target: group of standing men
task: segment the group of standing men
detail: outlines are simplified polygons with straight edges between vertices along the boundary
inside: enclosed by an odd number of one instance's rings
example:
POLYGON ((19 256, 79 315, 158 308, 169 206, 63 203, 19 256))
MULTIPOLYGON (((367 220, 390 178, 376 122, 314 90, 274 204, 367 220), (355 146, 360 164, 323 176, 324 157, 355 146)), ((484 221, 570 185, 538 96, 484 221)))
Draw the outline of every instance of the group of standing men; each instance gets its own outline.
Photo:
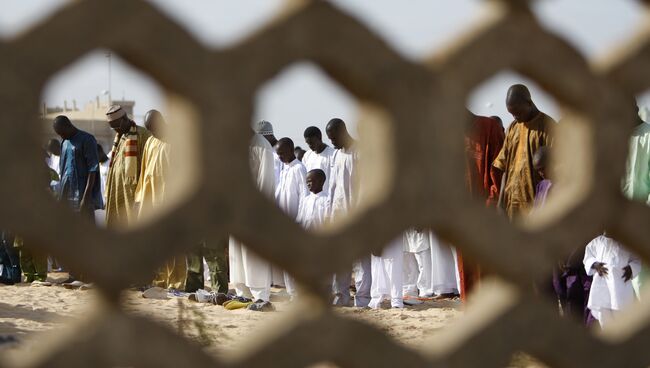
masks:
MULTIPOLYGON (((152 110, 145 115, 145 127, 137 126, 120 106, 113 106, 106 112, 107 120, 116 133, 105 180, 101 174, 98 146, 93 136, 76 128, 66 116, 58 116, 53 123, 54 130, 62 139, 59 167, 60 180, 56 187, 57 197, 76 211, 90 218, 96 209, 106 209, 106 225, 113 228, 129 225, 156 210, 165 203, 166 181, 170 165, 170 146, 165 139, 166 122, 158 111, 152 110), (105 184, 105 197, 99 191, 105 184)), ((264 120, 256 124, 250 147, 250 165, 258 189, 273 199, 286 214, 309 230, 348 215, 359 203, 359 189, 363 182, 359 177, 359 153, 344 121, 336 118, 328 121, 325 132, 332 146, 325 143, 320 129, 312 125, 303 132, 309 150, 300 152, 290 138, 275 139, 272 124, 264 120)), ((552 186, 546 168, 548 149, 552 146, 555 121, 536 107, 526 86, 518 84, 510 87, 506 97, 506 107, 514 119, 506 133, 499 118, 472 115, 465 134, 466 162, 466 187, 471 196, 504 213, 512 220, 527 214, 534 208, 543 206, 552 186)), ((331 281, 333 305, 377 308, 388 298, 392 307, 403 307, 404 298, 465 296, 476 286, 483 271, 479 264, 438 240, 431 230, 411 228, 386 247, 382 254, 370 255, 359 260, 348 271, 335 273, 331 281), (350 290, 353 278, 356 291, 353 302, 350 290)), ((230 282, 239 296, 249 298, 264 305, 270 303, 270 289, 273 284, 285 286, 292 299, 299 294, 292 276, 274 268, 233 237, 212 247, 202 242, 194 254, 176 257, 163 266, 154 278, 154 285, 186 291, 194 291, 203 287, 203 257, 208 261, 214 288, 226 293, 230 282)), ((590 276, 606 278, 609 270, 605 261, 593 247, 587 247, 589 258, 582 259, 584 247, 562 269, 556 270, 553 285, 565 311, 577 310, 576 299, 587 310, 587 302, 594 298, 583 285, 591 282, 590 276), (583 261, 576 267, 575 258, 583 261)), ((650 193, 637 194, 643 188, 650 192, 650 185, 645 185, 647 172, 639 174, 639 160, 650 159, 650 150, 644 140, 632 140, 634 158, 627 165, 631 173, 624 189, 647 199, 650 193)), ((624 264, 622 279, 626 282, 638 273, 636 259, 624 264)), ((639 128, 639 135, 648 135, 646 123, 639 128)), ((82 275, 74 275, 78 284, 83 286, 82 275)))

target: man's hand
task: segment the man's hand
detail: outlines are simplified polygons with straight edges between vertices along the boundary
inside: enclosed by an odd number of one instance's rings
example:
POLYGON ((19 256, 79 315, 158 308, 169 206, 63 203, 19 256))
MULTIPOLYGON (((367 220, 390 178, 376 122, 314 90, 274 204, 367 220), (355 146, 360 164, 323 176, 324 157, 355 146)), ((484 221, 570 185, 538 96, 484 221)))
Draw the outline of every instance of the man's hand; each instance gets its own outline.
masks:
POLYGON ((604 277, 608 275, 608 269, 605 265, 605 263, 599 262, 594 262, 594 263, 591 268, 595 270, 598 274, 599 276, 604 277))
POLYGON ((623 268, 623 272, 624 272, 622 277, 625 283, 631 280, 633 276, 632 270, 630 266, 628 265, 623 268))

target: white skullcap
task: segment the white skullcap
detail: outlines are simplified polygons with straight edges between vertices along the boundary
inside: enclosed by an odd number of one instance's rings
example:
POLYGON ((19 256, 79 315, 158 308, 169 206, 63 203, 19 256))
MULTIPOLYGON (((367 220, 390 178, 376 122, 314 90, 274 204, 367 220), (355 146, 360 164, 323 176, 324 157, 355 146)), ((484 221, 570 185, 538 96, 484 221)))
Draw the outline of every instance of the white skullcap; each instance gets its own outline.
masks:
POLYGON ((265 120, 260 120, 262 121, 257 122, 254 129, 256 133, 257 133, 264 136, 268 135, 272 135, 274 134, 273 129, 273 127, 271 123, 265 120))
POLYGON ((112 105, 108 110, 106 113, 108 123, 109 122, 110 122, 121 118, 125 116, 126 116, 126 112, 121 106, 117 105, 112 105))

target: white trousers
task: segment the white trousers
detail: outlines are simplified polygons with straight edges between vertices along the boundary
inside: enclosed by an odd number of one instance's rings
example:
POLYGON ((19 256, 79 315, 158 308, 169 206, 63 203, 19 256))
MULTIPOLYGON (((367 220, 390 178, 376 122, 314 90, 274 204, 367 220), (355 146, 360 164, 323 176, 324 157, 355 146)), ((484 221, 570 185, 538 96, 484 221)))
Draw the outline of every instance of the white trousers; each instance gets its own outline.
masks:
POLYGON ((249 250, 240 242, 231 237, 229 244, 229 266, 230 282, 234 285, 239 296, 252 297, 256 300, 261 299, 265 301, 269 301, 271 280, 271 267, 268 262, 249 250), (247 293, 245 289, 251 289, 247 293))
POLYGON ((403 290, 405 296, 421 296, 419 297, 431 296, 433 293, 431 278, 432 274, 431 265, 431 253, 429 249, 423 251, 414 253, 408 252, 404 252, 404 283, 403 290))
POLYGON ((381 257, 372 256, 371 261, 372 284, 371 289, 371 300, 368 306, 374 309, 379 308, 383 300, 390 298, 392 308, 403 308, 403 254, 404 256, 402 237, 400 237, 399 241, 395 241, 384 250, 381 257))

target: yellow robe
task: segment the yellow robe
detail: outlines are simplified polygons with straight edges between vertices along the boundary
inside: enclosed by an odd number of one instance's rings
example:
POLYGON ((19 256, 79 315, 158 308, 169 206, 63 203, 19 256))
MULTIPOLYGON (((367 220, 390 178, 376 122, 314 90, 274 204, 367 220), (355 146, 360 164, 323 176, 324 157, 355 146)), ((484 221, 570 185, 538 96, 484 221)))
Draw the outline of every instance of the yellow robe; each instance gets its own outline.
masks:
POLYGON ((112 227, 118 227, 127 225, 135 220, 137 215, 134 210, 135 208, 135 192, 140 174, 140 168, 145 145, 151 134, 149 131, 142 127, 137 126, 137 166, 135 170, 129 170, 125 157, 127 149, 127 135, 122 135, 115 150, 106 181, 106 218, 107 226, 112 227))
POLYGON ((534 169, 532 163, 533 156, 541 146, 550 146, 552 142, 552 130, 556 122, 545 114, 541 112, 529 122, 514 121, 508 129, 502 149, 492 165, 507 174, 503 199, 508 216, 512 219, 520 214, 527 214, 534 202, 536 186, 542 179, 534 169))
MULTIPOLYGON (((142 157, 142 163, 138 183, 135 194, 135 200, 139 205, 139 218, 150 216, 154 210, 155 212, 164 203, 166 190, 166 177, 169 173, 170 161, 170 145, 155 137, 150 137, 145 145, 142 157)), ((184 291, 187 271, 187 266, 185 256, 177 256, 170 260, 158 270, 154 278, 153 285, 165 288, 171 288, 184 291)))

